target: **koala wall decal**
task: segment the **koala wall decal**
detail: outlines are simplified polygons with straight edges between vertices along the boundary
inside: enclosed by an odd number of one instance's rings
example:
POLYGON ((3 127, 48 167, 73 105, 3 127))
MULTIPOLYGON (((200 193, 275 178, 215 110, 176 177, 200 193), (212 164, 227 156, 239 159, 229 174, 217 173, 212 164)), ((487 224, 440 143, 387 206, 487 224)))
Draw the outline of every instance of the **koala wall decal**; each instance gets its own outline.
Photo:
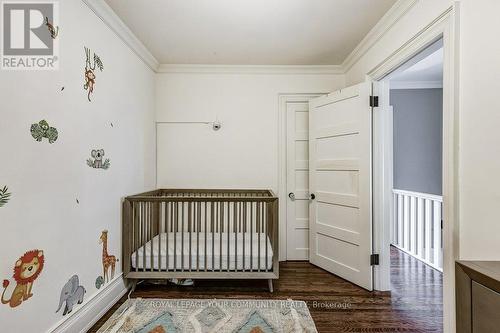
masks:
POLYGON ((110 162, 109 158, 108 158, 103 161, 105 153, 103 149, 95 149, 91 151, 91 158, 87 159, 87 165, 93 168, 95 168, 108 169, 110 166, 110 162))
POLYGON ((43 138, 47 138, 50 144, 54 143, 57 140, 58 136, 58 132, 56 128, 52 127, 51 128, 47 122, 48 121, 42 120, 38 123, 35 123, 31 125, 31 129, 30 129, 32 137, 36 140, 36 141, 41 142, 43 138))

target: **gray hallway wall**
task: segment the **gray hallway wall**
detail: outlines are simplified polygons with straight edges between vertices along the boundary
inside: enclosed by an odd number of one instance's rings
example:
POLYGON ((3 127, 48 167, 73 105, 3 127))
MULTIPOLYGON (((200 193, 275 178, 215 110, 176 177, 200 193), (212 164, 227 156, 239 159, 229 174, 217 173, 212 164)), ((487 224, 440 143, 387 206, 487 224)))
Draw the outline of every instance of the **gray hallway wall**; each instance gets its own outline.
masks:
POLYGON ((390 91, 390 101, 394 111, 393 125, 394 133, 394 188, 404 190, 442 195, 442 89, 399 89, 390 91))

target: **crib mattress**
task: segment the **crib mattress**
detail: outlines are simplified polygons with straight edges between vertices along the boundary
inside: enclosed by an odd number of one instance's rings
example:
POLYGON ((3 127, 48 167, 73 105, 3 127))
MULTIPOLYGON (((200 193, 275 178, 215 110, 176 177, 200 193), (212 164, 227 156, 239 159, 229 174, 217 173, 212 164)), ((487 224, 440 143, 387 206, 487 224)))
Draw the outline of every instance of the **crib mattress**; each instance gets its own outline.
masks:
POLYGON ((273 251, 269 238, 263 233, 235 233, 209 233, 205 236, 205 232, 192 233, 190 238, 189 233, 170 233, 160 233, 131 255, 131 264, 134 269, 159 270, 173 269, 196 270, 251 270, 272 270, 273 251), (185 248, 182 256, 182 247, 185 248))

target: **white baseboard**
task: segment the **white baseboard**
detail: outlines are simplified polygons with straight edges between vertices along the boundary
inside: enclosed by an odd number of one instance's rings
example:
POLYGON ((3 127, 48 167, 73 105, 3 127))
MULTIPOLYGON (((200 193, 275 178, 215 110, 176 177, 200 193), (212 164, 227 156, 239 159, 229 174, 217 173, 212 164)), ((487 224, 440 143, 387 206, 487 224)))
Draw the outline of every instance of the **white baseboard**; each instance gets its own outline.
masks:
POLYGON ((69 316, 64 318, 51 329, 47 332, 53 333, 78 332, 85 333, 127 292, 127 288, 122 277, 122 274, 118 275, 112 281, 105 285, 101 291, 93 296, 76 309, 69 316))

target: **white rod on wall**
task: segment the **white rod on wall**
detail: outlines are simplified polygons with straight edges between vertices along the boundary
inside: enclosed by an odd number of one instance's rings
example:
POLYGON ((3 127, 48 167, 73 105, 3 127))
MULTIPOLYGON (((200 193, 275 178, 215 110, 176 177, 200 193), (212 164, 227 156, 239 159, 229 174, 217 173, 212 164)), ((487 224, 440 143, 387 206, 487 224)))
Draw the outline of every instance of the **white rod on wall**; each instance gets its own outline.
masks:
POLYGON ((217 131, 222 128, 222 123, 218 121, 217 117, 215 121, 162 121, 164 122, 159 121, 155 122, 157 127, 159 124, 195 124, 212 125, 212 130, 217 131))
POLYGON ((214 122, 202 121, 169 121, 167 122, 155 122, 158 124, 210 124, 214 122))

